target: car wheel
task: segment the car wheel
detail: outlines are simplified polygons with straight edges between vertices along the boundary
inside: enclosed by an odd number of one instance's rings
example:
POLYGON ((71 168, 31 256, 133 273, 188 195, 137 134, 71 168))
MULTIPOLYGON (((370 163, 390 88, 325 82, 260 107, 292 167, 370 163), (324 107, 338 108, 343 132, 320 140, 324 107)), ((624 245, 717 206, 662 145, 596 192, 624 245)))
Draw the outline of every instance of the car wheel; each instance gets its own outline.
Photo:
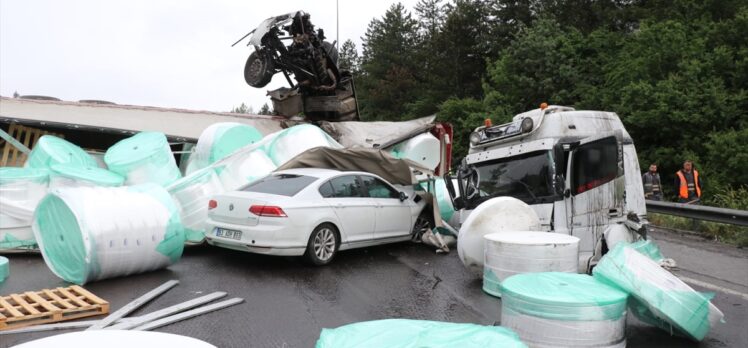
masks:
MULTIPOLYGON (((420 242, 421 237, 424 233, 433 229, 434 223, 428 213, 422 212, 416 220, 414 224, 411 236, 412 241, 416 242, 420 242)), ((429 209, 428 207, 425 209, 429 209)))
POLYGON ((273 61, 267 56, 264 51, 254 51, 249 56, 245 65, 244 74, 245 80, 251 87, 260 88, 266 86, 271 80, 274 73, 273 61))
POLYGON ((313 231, 308 242, 307 248, 304 256, 308 262, 314 265, 326 265, 332 261, 337 252, 339 244, 338 235, 334 227, 328 224, 322 224, 313 231))

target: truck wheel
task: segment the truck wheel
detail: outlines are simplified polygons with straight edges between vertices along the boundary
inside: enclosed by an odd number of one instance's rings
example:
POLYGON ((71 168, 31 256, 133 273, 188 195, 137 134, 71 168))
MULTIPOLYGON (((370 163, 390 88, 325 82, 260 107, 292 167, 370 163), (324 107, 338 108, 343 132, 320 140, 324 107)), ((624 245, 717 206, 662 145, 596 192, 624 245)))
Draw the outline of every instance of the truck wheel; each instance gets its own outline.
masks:
POLYGON ((333 259, 337 252, 339 245, 339 240, 337 232, 333 226, 329 224, 321 224, 320 226, 316 227, 310 236, 304 256, 307 262, 313 265, 318 266, 329 264, 333 259))
POLYGON ((266 86, 271 80, 274 73, 273 61, 262 51, 254 51, 249 56, 245 65, 244 74, 245 80, 251 87, 260 88, 266 86))

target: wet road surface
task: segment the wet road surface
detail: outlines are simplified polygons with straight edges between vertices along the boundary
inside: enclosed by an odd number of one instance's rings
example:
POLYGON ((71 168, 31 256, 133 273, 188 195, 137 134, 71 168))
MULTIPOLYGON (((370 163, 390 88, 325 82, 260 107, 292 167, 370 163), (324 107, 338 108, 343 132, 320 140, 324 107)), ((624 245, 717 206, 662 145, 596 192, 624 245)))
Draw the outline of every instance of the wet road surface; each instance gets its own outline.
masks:
MULTIPOLYGON (((456 251, 446 255, 435 254, 429 247, 408 243, 390 245, 341 252, 331 265, 319 268, 307 266, 300 259, 263 256, 209 247, 188 248, 180 262, 165 270, 87 284, 86 288, 110 302, 113 311, 169 279, 178 279, 181 284, 130 315, 144 314, 215 291, 227 291, 229 297, 243 297, 246 303, 156 329, 160 331, 190 336, 209 342, 219 347, 313 347, 322 328, 331 328, 354 322, 390 318, 403 318, 475 323, 491 325, 500 321, 500 301, 481 292, 481 280, 472 278, 464 271, 456 251)), ((675 258, 685 269, 675 272, 716 287, 706 288, 691 284, 696 290, 716 292, 714 302, 725 314, 727 323, 714 329, 702 343, 695 343, 641 323, 629 315, 627 330, 628 347, 748 347, 748 296, 740 284, 748 285, 748 251, 714 244, 705 249, 700 241, 683 241, 679 236, 655 234, 665 256, 675 258), (711 267, 726 270, 709 275, 711 267), (729 294, 714 289, 728 289, 729 294), (738 273, 729 273, 735 266, 738 273)), ((40 255, 8 255, 11 262, 11 276, 0 288, 0 293, 5 294, 68 285, 48 271, 40 255)), ((0 347, 5 347, 66 331, 0 335, 0 347)))

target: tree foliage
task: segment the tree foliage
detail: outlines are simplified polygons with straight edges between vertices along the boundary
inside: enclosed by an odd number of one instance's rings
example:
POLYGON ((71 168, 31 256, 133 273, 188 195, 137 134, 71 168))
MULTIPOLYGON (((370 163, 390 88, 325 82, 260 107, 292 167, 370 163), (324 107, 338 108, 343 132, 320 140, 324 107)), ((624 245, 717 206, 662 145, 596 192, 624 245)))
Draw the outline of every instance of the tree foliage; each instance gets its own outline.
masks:
POLYGON ((383 17, 372 19, 363 41, 363 51, 358 81, 361 110, 365 119, 400 120, 424 116, 437 112, 439 118, 455 125, 455 160, 467 153, 467 135, 488 116, 496 122, 506 122, 512 115, 535 108, 542 102, 571 106, 580 109, 612 111, 618 113, 635 142, 642 165, 659 162, 664 182, 668 183, 685 158, 693 159, 703 175, 709 196, 711 190, 737 188, 748 182, 748 59, 748 2, 741 0, 420 0, 412 14, 401 4, 392 5, 383 17))

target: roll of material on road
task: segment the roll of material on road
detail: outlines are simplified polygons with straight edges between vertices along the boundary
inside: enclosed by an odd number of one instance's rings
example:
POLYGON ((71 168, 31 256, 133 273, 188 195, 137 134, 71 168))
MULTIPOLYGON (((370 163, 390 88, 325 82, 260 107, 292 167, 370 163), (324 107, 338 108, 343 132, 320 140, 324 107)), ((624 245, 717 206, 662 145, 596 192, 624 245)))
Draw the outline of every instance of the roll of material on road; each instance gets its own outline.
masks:
POLYGON ((633 298, 630 302, 630 308, 633 314, 643 321, 661 328, 670 333, 675 332, 680 332, 693 339, 699 341, 703 340, 711 329, 722 321, 724 315, 718 308, 711 303, 711 296, 696 291, 670 272, 664 269, 648 256, 639 252, 631 245, 620 243, 607 253, 600 261, 593 270, 593 276, 600 281, 620 288, 630 293, 633 298))
POLYGON ((136 185, 146 183, 154 183, 164 187, 181 178, 181 173, 177 165, 166 137, 163 133, 155 132, 140 132, 133 136, 120 141, 108 149, 104 157, 108 169, 124 177, 126 185, 136 185))
POLYGON ((67 164, 55 164, 51 166, 50 181, 50 189, 65 187, 79 187, 86 186, 91 187, 95 186, 112 187, 121 186, 124 182, 124 177, 111 171, 95 166, 79 166, 67 164))
POLYGON ((6 257, 0 256, 0 284, 1 284, 9 277, 10 273, 9 261, 6 257))
POLYGON ((182 221, 185 228, 185 233, 188 244, 198 244, 203 242, 205 238, 205 222, 207 218, 208 208, 208 203, 211 196, 225 192, 223 186, 212 167, 207 167, 191 174, 171 184, 167 189, 173 198, 179 203, 182 221))
POLYGON ((625 347, 626 306, 628 294, 616 288, 602 283, 587 275, 555 272, 519 274, 508 278, 501 283, 502 299, 501 325, 516 331, 524 342, 533 347, 625 347))
POLYGON ((173 334, 145 331, 113 330, 92 330, 90 331, 75 332, 56 335, 35 340, 15 346, 17 348, 73 347, 82 348, 94 348, 105 347, 109 348, 156 347, 204 348, 216 348, 216 346, 194 338, 173 334))
POLYGON ((484 267, 483 290, 494 296, 501 297, 500 286, 502 281, 516 274, 546 272, 555 272, 578 273, 578 252, 579 238, 573 236, 547 232, 521 231, 506 231, 485 235, 485 254, 484 267))
POLYGON ((179 209, 166 190, 154 183, 135 186, 103 188, 97 187, 62 188, 51 191, 39 204, 34 216, 33 231, 45 261, 54 274, 69 282, 79 284, 102 279, 139 273, 164 268, 180 259, 185 239, 183 227, 180 221, 179 209))
POLYGON ((4 167, 0 169, 0 250, 8 250, 20 248, 32 248, 36 246, 31 226, 34 209, 46 193, 49 179, 49 173, 48 169, 4 167))
POLYGON ((263 137, 261 133, 253 127, 248 125, 232 122, 222 122, 213 124, 205 129, 201 134, 196 145, 194 154, 192 154, 188 174, 206 167, 215 162, 229 155, 235 151, 247 145, 260 141, 263 137))
POLYGON ((530 206, 515 198, 509 197, 497 197, 482 203, 472 211, 460 228, 457 246, 459 257, 467 269, 477 277, 483 277, 484 249, 484 236, 488 234, 509 231, 540 231, 540 222, 538 216, 530 206))
POLYGON ((50 135, 43 135, 37 142, 30 153, 24 166, 28 168, 48 168, 54 164, 66 164, 82 166, 97 166, 96 160, 81 148, 61 138, 50 135))

